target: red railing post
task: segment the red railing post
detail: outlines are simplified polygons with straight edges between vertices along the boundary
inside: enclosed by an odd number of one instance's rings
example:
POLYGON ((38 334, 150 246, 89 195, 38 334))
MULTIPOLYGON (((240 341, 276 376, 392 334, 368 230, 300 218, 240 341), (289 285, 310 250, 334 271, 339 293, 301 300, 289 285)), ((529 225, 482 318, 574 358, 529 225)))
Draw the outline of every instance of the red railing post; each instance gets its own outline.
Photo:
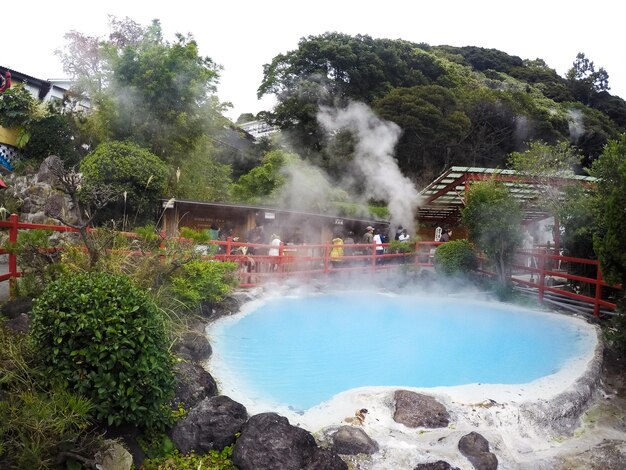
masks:
POLYGON ((594 309, 593 312, 594 316, 599 316, 600 310, 600 303, 602 296, 601 294, 602 290, 602 284, 603 280, 599 262, 595 265, 597 266, 597 273, 595 287, 594 309))
POLYGON ((230 259, 231 251, 231 249, 232 237, 227 237, 226 241, 227 241, 226 245, 225 254, 225 259, 228 260, 230 259))
POLYGON ((324 269, 324 273, 328 273, 329 271, 329 264, 330 246, 327 242, 324 246, 324 254, 323 261, 324 269))
MULTIPOLYGON (((15 291, 18 273, 17 272, 17 255, 14 253, 9 253, 9 273, 11 276, 9 280, 9 295, 12 299, 15 291)), ((13 244, 17 243, 18 237, 18 227, 19 219, 17 214, 11 214, 9 218, 10 225, 9 236, 9 242, 13 244)))
POLYGON ((376 245, 374 242, 371 246, 371 253, 372 261, 371 263, 372 271, 376 271, 376 265, 377 261, 376 256, 377 255, 376 250, 376 245))

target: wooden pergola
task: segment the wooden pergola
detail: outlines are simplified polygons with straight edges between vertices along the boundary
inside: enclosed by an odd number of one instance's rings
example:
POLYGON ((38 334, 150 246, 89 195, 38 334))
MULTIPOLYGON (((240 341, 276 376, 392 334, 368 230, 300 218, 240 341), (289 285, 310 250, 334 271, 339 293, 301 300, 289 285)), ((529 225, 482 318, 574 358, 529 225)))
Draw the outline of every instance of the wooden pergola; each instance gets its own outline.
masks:
MULTIPOLYGON (((523 219, 526 224, 553 216, 542 202, 542 196, 548 187, 552 189, 557 189, 576 182, 585 185, 591 185, 596 179, 592 177, 575 175, 564 177, 555 176, 547 177, 537 177, 521 174, 513 170, 509 170, 473 167, 461 167, 455 166, 450 168, 432 182, 420 192, 422 202, 417 212, 419 222, 449 227, 458 225, 461 217, 461 210, 464 206, 469 188, 472 182, 494 179, 503 183, 508 189, 510 193, 520 204, 523 210, 523 219)), ((556 246, 560 246, 557 229, 556 246)), ((558 219, 554 222, 558 227, 558 219)))

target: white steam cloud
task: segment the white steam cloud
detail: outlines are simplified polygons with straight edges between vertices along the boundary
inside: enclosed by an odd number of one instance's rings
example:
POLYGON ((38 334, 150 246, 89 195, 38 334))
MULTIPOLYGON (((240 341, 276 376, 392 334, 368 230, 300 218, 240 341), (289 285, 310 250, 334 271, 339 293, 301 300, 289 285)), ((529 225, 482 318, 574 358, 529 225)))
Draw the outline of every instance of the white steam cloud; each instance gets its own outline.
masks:
POLYGON ((303 160, 299 160, 288 162, 281 170, 286 179, 284 186, 280 190, 280 194, 276 195, 276 200, 283 206, 302 211, 311 210, 322 212, 329 210, 331 207, 331 201, 343 201, 349 199, 347 192, 338 188, 330 182, 326 174, 319 168, 303 160))
POLYGON ((401 225, 411 230, 415 227, 415 212, 420 201, 417 191, 410 179, 402 174, 393 155, 394 149, 401 132, 400 128, 394 123, 381 120, 363 103, 352 103, 345 108, 341 109, 322 107, 317 116, 319 123, 329 132, 346 129, 352 132, 357 142, 354 162, 365 177, 365 196, 387 201, 392 226, 401 225))
POLYGON ((568 122, 570 137, 571 140, 574 144, 578 142, 580 138, 584 135, 585 131, 583 116, 582 112, 580 110, 570 109, 567 114, 568 116, 568 122))

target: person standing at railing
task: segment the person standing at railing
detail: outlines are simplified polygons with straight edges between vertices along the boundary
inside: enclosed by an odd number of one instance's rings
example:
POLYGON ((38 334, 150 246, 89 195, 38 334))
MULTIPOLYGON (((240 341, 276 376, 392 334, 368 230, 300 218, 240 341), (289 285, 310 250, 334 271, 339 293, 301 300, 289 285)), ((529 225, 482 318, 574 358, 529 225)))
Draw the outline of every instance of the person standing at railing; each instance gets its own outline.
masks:
POLYGON ((373 243, 374 231, 374 227, 370 226, 366 226, 366 231, 362 238, 362 243, 367 244, 371 244, 373 243))
POLYGON ((271 257, 277 257, 275 262, 274 260, 271 261, 270 270, 272 271, 276 271, 278 267, 279 261, 278 257, 280 256, 280 252, 282 243, 279 236, 276 234, 272 234, 271 238, 270 247, 267 254, 271 257))
MULTIPOLYGON (((383 239, 383 237, 380 231, 381 230, 376 230, 376 232, 373 236, 373 241, 376 245, 376 254, 377 256, 382 255, 384 254, 383 239)), ((382 264, 382 259, 378 260, 377 259, 377 264, 382 264)))
MULTIPOLYGON (((263 226, 259 225, 248 232, 246 239, 247 243, 252 244, 261 244, 263 241, 263 226)), ((258 247, 250 246, 248 248, 248 255, 252 255, 256 254, 257 248, 258 247)))
POLYGON ((332 241, 333 247, 330 252, 330 260, 333 267, 338 267, 341 262, 343 258, 344 252, 344 247, 343 249, 344 241, 338 234, 332 241))

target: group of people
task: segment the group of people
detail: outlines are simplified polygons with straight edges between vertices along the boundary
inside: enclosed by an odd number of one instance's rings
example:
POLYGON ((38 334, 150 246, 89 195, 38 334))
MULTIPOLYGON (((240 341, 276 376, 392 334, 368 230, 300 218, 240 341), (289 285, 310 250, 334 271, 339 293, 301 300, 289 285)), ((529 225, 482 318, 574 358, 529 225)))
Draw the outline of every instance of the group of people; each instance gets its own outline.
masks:
MULTIPOLYGON (((332 240, 332 248, 330 252, 331 264, 338 265, 343 259, 344 255, 368 255, 372 252, 363 246, 351 248, 349 245, 359 244, 364 245, 375 245, 375 249, 376 255, 382 255, 386 252, 384 244, 389 243, 389 239, 381 230, 369 225, 366 229, 360 240, 355 241, 354 232, 349 231, 344 239, 341 233, 336 233, 332 240)), ((410 242, 410 236, 407 229, 400 226, 396 232, 395 236, 395 240, 402 242, 410 242)), ((378 260, 378 264, 382 264, 382 260, 378 260)))

